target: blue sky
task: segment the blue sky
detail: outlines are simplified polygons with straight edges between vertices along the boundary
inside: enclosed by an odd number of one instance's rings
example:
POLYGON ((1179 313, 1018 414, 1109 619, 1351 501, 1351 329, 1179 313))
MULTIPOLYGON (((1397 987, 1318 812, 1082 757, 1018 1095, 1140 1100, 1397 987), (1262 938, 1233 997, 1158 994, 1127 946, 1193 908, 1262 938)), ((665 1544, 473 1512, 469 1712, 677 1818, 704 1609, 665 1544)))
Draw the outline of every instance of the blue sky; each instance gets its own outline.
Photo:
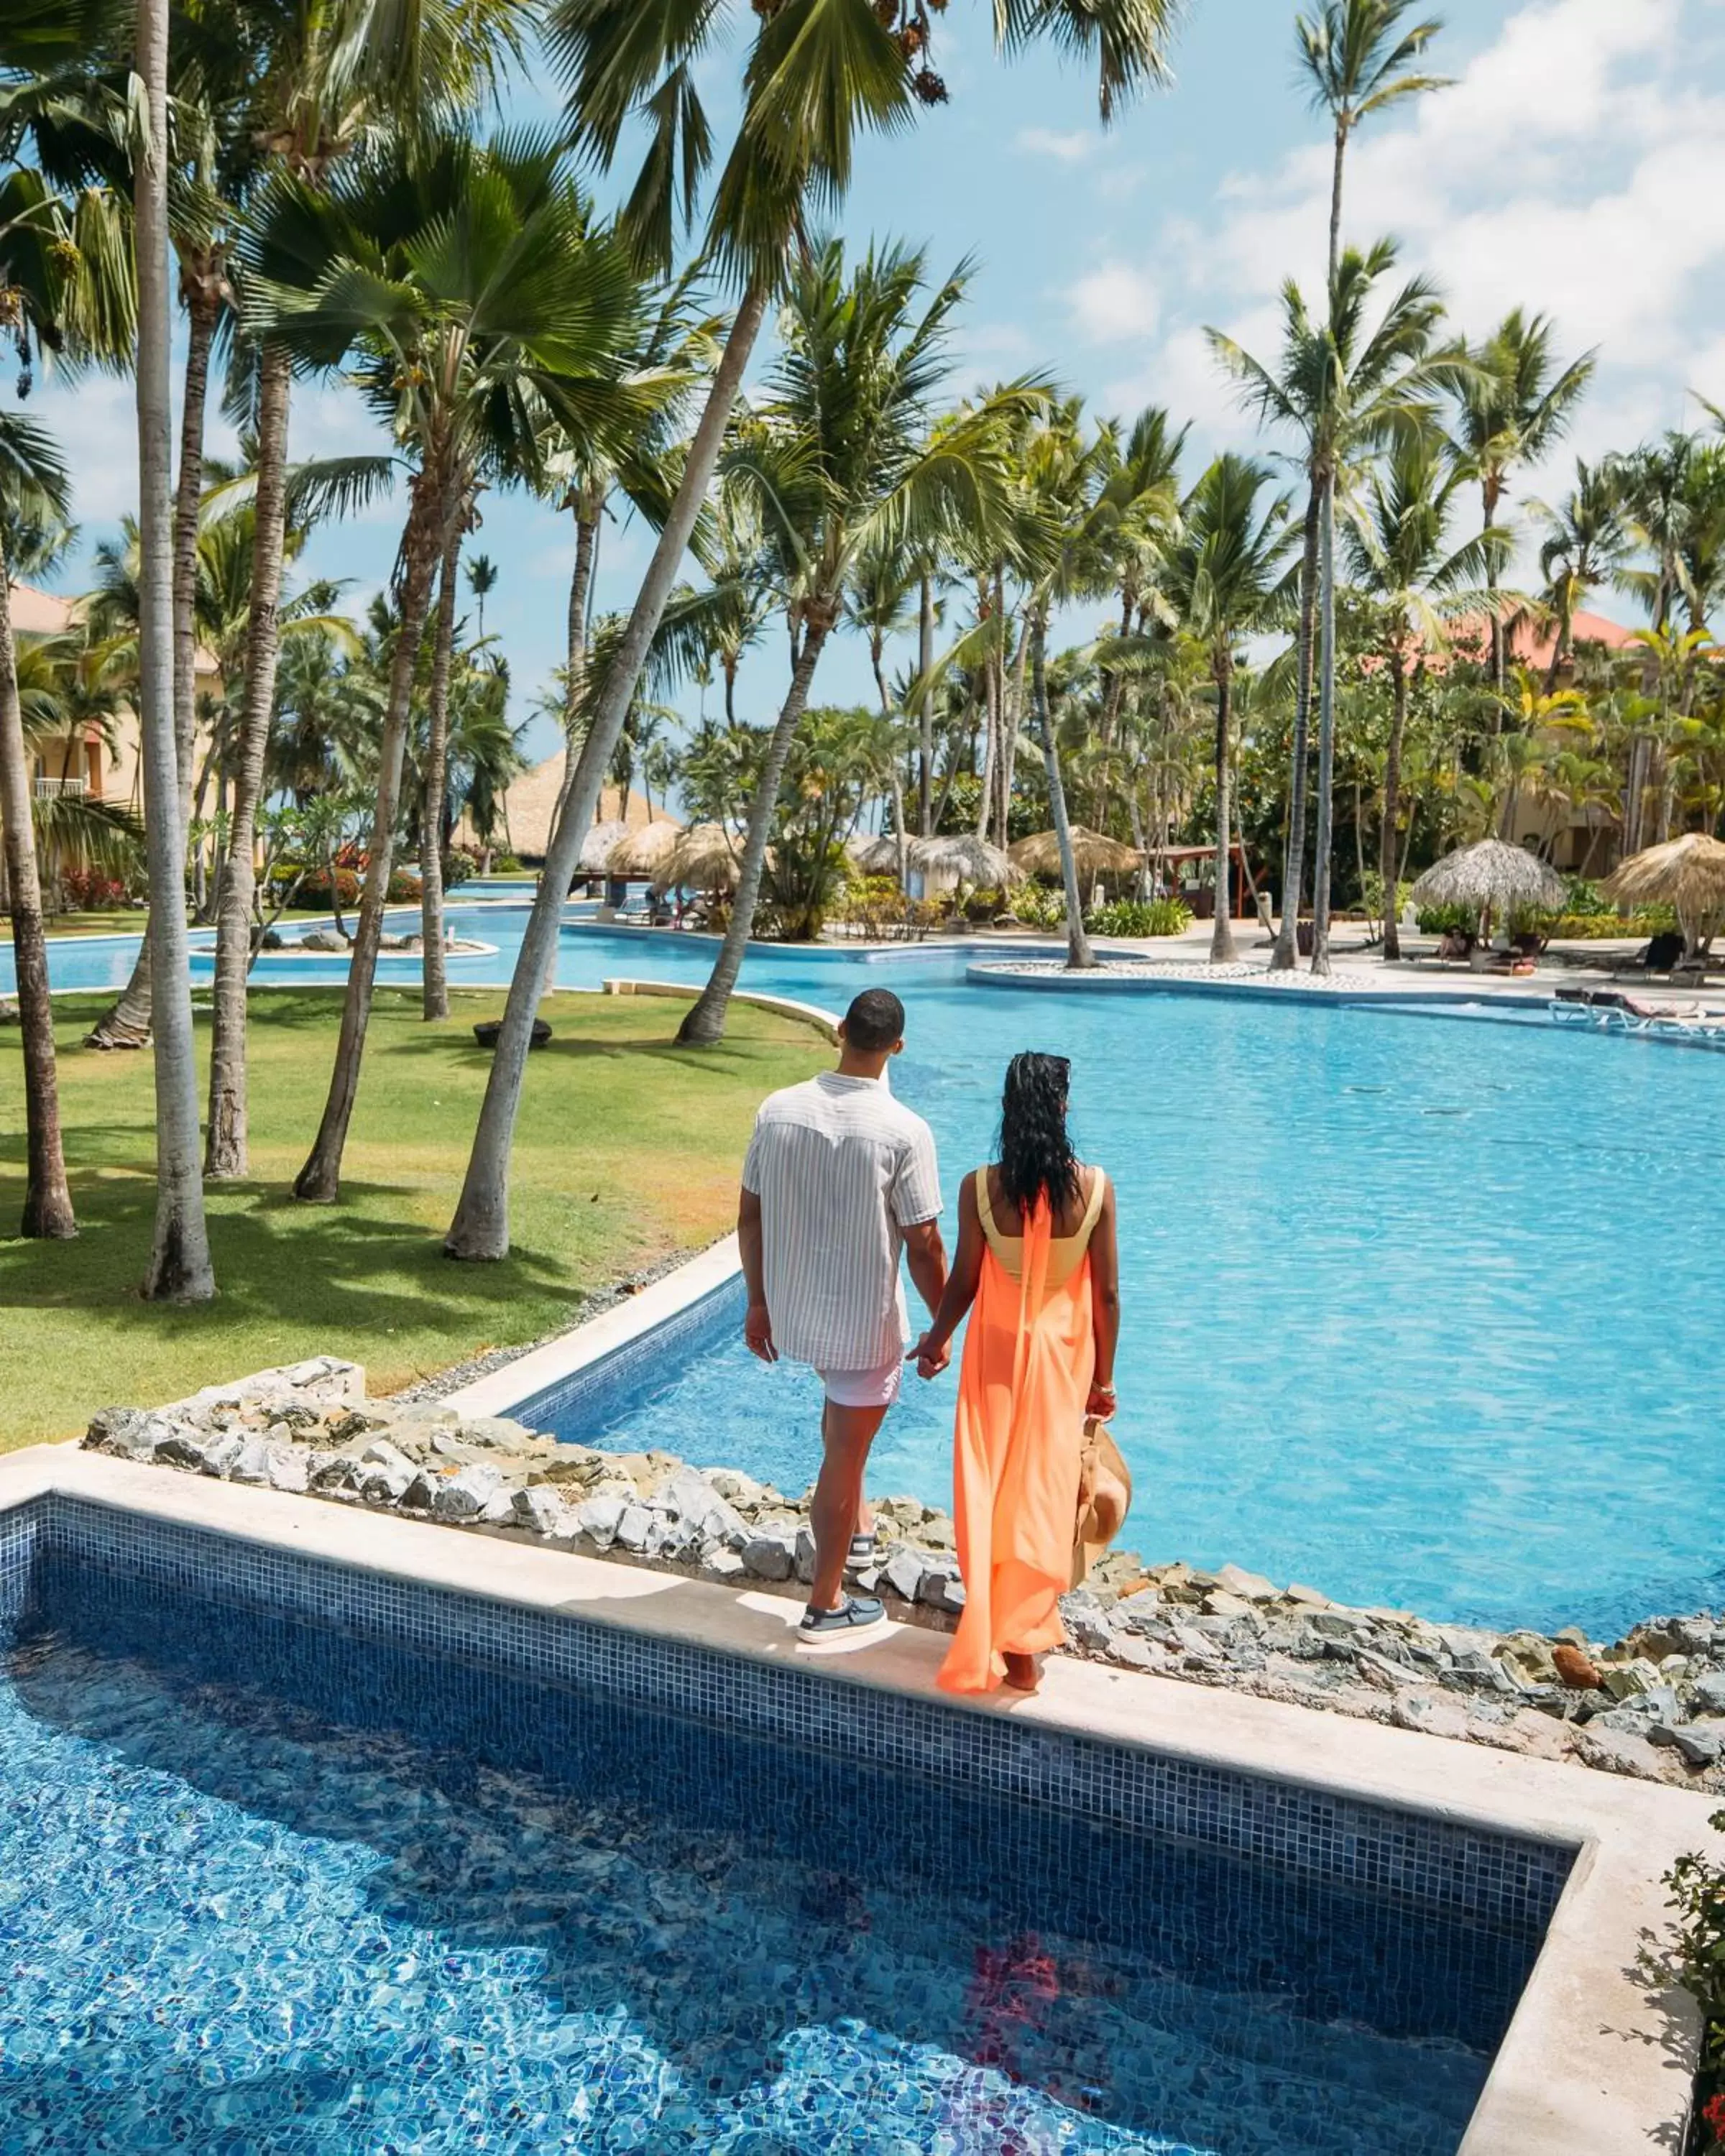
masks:
MULTIPOLYGON (((1029 368, 1049 370, 1099 409, 1128 416, 1153 402, 1194 423, 1190 469, 1219 447, 1261 445, 1209 354, 1203 326, 1214 322, 1266 356, 1275 350, 1276 289, 1285 275, 1311 283, 1322 271, 1329 145, 1294 75, 1292 7, 1281 0, 1194 0, 1176 53, 1176 82, 1100 131, 1089 79, 1043 52, 1004 65, 992 54, 983 0, 952 0, 936 56, 952 101, 865 151, 841 228, 859 246, 872 235, 926 244, 936 273, 972 254, 978 271, 955 346, 954 393, 1029 368)), ((1397 234, 1406 264, 1437 276, 1459 326, 1477 336, 1517 302, 1552 314, 1565 353, 1599 347, 1600 375, 1561 459, 1524 490, 1556 494, 1568 462, 1701 418, 1692 389, 1725 404, 1725 0, 1432 0, 1447 25, 1431 59, 1457 86, 1372 126, 1353 155, 1347 223, 1353 239, 1397 234)), ((487 615, 511 662, 520 718, 560 658, 572 538, 566 520, 529 499, 487 495, 476 540, 502 573, 487 615)), ((41 392, 37 407, 68 442, 85 533, 98 537, 130 501, 136 482, 129 387, 99 382, 41 392)), ((388 577, 399 508, 381 503, 360 521, 318 539, 303 568, 352 578, 354 604, 388 577)), ((295 453, 360 449, 376 439, 355 398, 336 385, 306 389, 295 413, 295 453)), ((599 605, 626 608, 649 546, 639 530, 612 525, 603 542, 599 605)), ((870 696, 865 653, 848 639, 824 663, 816 699, 846 702, 870 696)), ((744 677, 744 715, 764 721, 781 690, 781 645, 773 639, 744 677)), ((511 116, 542 113, 540 93, 524 88, 511 116)), ((531 747, 548 754, 557 737, 542 721, 531 747)), ((714 64, 715 103, 723 100, 726 68, 714 64)))

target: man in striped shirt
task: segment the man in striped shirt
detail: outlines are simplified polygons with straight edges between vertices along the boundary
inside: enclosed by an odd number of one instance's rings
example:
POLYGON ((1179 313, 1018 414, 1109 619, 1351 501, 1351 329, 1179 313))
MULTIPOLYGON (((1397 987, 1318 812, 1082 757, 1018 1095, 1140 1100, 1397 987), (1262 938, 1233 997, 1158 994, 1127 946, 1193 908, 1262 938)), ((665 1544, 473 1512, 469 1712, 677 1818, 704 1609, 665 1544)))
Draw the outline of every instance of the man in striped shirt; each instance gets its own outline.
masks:
POLYGON ((879 1599, 843 1594, 846 1563, 865 1563, 874 1553, 873 1517, 862 1487, 869 1450, 897 1393, 909 1332, 899 1269, 902 1252, 919 1294, 932 1313, 946 1286, 946 1260, 937 1222, 941 1200, 935 1145, 929 1127, 892 1096, 885 1072, 903 1045, 904 1006, 892 993, 871 988, 855 998, 841 1025, 839 1069, 771 1096, 760 1109, 742 1173, 738 1231, 748 1299, 744 1334, 752 1353, 769 1363, 782 1358, 813 1365, 825 1385, 822 1463, 810 1512, 816 1550, 813 1588, 801 1629, 807 1638, 850 1633, 884 1619, 879 1599))

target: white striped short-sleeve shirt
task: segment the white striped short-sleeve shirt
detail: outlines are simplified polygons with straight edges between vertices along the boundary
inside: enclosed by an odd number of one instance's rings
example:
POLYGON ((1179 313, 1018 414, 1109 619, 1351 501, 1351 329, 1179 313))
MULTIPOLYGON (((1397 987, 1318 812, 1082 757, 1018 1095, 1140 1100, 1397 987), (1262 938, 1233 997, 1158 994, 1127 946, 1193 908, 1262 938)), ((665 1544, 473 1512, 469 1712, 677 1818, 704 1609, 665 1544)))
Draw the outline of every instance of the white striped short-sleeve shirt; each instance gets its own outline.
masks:
POLYGON ((886 1081, 829 1072, 771 1096, 759 1111, 742 1174, 743 1187, 761 1200, 764 1285, 775 1346, 782 1355, 827 1372, 877 1369, 904 1353, 910 1335, 900 1275, 904 1229, 935 1218, 942 1209, 936 1148, 928 1125, 896 1100, 886 1081))

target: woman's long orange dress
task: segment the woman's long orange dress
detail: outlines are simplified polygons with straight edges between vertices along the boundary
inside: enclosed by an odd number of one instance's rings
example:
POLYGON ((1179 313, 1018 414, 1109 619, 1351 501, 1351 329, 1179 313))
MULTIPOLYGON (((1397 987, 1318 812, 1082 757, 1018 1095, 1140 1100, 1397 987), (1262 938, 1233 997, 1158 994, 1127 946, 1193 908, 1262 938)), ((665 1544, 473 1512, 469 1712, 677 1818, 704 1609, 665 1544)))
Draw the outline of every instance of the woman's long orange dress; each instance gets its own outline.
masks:
POLYGON ((1001 1237, 992 1216, 986 1168, 976 1175, 977 1201, 987 1245, 961 1363, 955 1433, 955 1517, 958 1554, 968 1598, 957 1633, 938 1676, 941 1688, 960 1693, 983 1692, 1000 1683, 1006 1653, 1040 1654, 1065 1641, 1057 1601, 1071 1584, 1082 1430, 1095 1366, 1090 1242, 1106 1188, 1099 1169, 1081 1229, 1071 1237, 1055 1238, 1048 1200, 1040 1199, 1020 1239, 1001 1237))

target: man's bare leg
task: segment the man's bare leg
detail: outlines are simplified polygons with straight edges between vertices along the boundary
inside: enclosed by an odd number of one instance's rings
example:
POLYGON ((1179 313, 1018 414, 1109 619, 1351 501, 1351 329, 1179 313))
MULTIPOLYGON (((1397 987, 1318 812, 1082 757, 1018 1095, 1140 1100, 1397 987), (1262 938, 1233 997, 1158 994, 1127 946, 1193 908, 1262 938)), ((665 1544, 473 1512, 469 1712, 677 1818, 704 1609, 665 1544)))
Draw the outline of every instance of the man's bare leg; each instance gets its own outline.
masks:
POLYGON ((814 1576, 809 1604, 813 1609, 830 1610, 839 1607, 850 1539, 855 1532, 873 1527, 873 1514, 863 1491, 868 1453, 886 1416, 887 1407, 850 1408, 827 1401, 823 1420, 824 1459, 811 1506, 811 1527, 816 1547, 814 1576))

